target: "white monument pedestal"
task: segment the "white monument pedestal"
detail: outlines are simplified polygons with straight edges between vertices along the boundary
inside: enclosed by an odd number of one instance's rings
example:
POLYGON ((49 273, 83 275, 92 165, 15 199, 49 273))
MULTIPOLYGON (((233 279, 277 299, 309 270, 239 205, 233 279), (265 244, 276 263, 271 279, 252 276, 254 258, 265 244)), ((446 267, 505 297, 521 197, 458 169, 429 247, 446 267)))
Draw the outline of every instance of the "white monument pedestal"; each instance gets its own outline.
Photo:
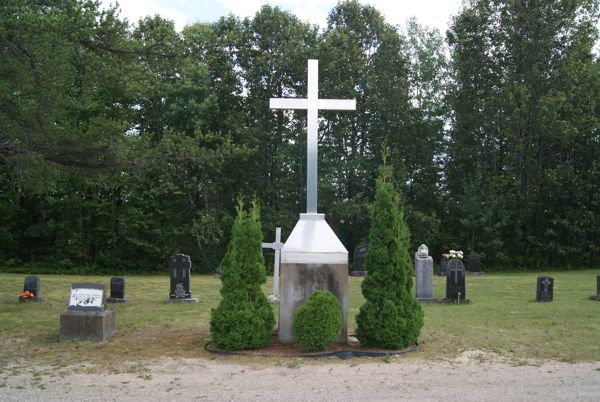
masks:
POLYGON ((338 342, 347 343, 348 270, 348 252, 325 220, 324 214, 308 213, 300 214, 300 218, 281 251, 279 321, 278 338, 281 343, 291 343, 295 341, 292 331, 292 321, 295 310, 299 307, 317 290, 327 290, 336 296, 342 305, 343 327, 338 342))

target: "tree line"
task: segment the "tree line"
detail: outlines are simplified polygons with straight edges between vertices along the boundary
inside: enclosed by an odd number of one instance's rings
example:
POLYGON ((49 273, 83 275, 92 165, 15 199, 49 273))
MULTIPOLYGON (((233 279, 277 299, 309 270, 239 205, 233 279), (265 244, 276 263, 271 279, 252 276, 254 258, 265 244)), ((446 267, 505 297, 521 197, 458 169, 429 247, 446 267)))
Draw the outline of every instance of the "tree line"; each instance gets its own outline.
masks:
POLYGON ((341 2, 332 9, 322 30, 277 7, 265 6, 252 18, 223 17, 215 23, 193 23, 178 33, 171 21, 152 15, 131 24, 114 8, 102 8, 92 0, 5 0, 0 8, 0 263, 4 267, 34 266, 56 273, 88 269, 97 272, 162 272, 169 255, 180 252, 191 255, 196 272, 212 272, 224 255, 239 197, 255 198, 261 208, 264 237, 271 240, 277 225, 288 235, 305 206, 306 154, 306 113, 269 110, 269 97, 306 96, 307 58, 319 59, 319 97, 357 99, 356 112, 321 111, 319 134, 319 208, 351 254, 356 245, 367 240, 377 172, 385 157, 401 194, 413 248, 425 242, 435 256, 451 248, 483 255, 486 266, 500 269, 592 266, 600 262, 600 67, 598 52, 598 3, 593 0, 518 1, 468 0, 452 21, 444 36, 411 20, 402 28, 389 25, 377 9, 354 1, 341 2))

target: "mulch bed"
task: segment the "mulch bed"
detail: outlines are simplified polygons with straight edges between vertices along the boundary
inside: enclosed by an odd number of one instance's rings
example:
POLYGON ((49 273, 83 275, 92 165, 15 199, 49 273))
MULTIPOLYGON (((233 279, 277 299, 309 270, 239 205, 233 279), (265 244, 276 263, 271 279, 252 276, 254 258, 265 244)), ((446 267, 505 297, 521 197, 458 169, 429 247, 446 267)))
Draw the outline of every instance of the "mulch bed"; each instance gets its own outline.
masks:
POLYGON ((354 357, 377 357, 404 354, 418 350, 418 345, 413 345, 401 350, 389 350, 373 348, 364 348, 359 345, 345 344, 336 344, 329 348, 323 351, 315 353, 308 353, 304 351, 296 344, 282 344, 278 342, 276 335, 273 335, 271 343, 264 348, 253 350, 229 351, 218 348, 212 341, 205 344, 204 349, 208 352, 226 356, 237 355, 271 357, 305 357, 312 358, 335 357, 346 359, 354 357))

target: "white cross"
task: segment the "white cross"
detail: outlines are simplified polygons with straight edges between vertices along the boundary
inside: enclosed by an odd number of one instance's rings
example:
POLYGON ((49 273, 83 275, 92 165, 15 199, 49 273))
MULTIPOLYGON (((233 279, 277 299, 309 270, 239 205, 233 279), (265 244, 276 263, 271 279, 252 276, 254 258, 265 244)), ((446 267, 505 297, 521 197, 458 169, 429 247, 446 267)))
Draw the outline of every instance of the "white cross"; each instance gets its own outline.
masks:
POLYGON ((275 243, 262 243, 262 248, 270 248, 275 250, 274 265, 274 273, 273 292, 273 296, 278 299, 279 295, 279 275, 280 257, 280 253, 284 243, 281 242, 281 228, 277 226, 276 230, 275 243))
POLYGON ((307 109, 307 213, 317 213, 317 158, 318 150, 317 146, 318 138, 318 110, 356 110, 356 100, 324 99, 318 99, 318 60, 308 59, 308 94, 307 98, 270 98, 270 109, 307 109))

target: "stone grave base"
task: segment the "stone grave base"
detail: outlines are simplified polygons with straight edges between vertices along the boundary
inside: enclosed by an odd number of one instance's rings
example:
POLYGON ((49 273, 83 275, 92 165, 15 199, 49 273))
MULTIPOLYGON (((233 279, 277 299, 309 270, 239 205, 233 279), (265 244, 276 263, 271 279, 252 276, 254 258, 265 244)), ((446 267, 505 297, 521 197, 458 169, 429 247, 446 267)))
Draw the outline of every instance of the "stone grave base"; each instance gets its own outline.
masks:
POLYGON ((110 297, 106 299, 106 303, 125 303, 127 302, 127 298, 117 298, 110 297))
POLYGON ((442 300, 437 300, 434 302, 441 304, 458 304, 462 305, 466 304, 470 304, 473 302, 469 299, 440 299, 442 300))
POLYGON ((43 298, 40 296, 36 296, 29 298, 24 298, 23 296, 19 296, 19 302, 21 303, 28 302, 41 303, 43 302, 43 298))
POLYGON ((367 274, 367 271, 352 271, 350 274, 350 276, 355 276, 359 277, 368 275, 367 274))
POLYGON ((416 298, 417 301, 423 303, 436 303, 436 299, 432 298, 416 298))
POLYGON ((170 298, 166 300, 165 303, 176 304, 196 304, 198 303, 198 299, 196 298, 170 298))
POLYGON ((116 333, 116 315, 114 310, 105 310, 103 311, 68 311, 60 315, 60 341, 69 340, 75 340, 104 341, 116 333))
POLYGON ((591 295, 589 298, 592 300, 599 301, 600 301, 600 295, 591 295))

